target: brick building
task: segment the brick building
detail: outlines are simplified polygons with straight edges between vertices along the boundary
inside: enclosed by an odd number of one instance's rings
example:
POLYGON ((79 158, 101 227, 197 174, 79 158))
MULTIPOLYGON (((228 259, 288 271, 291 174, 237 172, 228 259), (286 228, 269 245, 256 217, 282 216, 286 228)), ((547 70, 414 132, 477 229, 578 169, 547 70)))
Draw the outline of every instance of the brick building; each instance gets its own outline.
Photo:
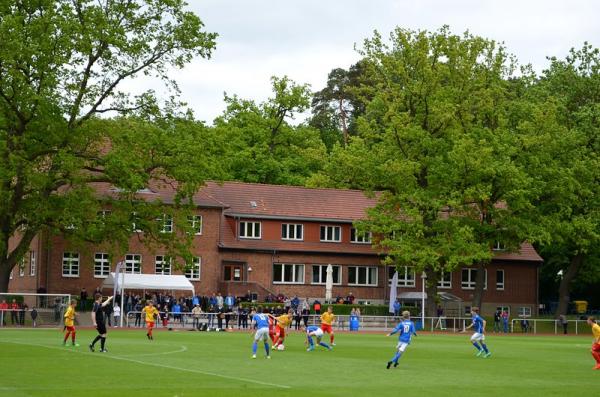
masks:
MULTIPOLYGON (((359 302, 383 303, 389 298, 389 280, 395 269, 381 265, 381 258, 372 248, 368 237, 361 236, 353 229, 353 222, 364 217, 366 209, 375 205, 375 200, 356 190, 312 189, 297 187, 227 182, 221 185, 210 182, 193 198, 198 211, 193 219, 196 231, 193 247, 195 257, 194 268, 186 273, 194 285, 198 294, 207 295, 217 291, 223 294, 244 295, 249 291, 262 299, 269 293, 323 299, 325 290, 325 269, 328 264, 333 265, 333 296, 346 296, 351 291, 359 302)), ((78 293, 82 287, 92 292, 114 268, 115 261, 100 247, 90 247, 83 252, 73 249, 63 238, 40 235, 32 242, 30 253, 13 273, 10 285, 10 291, 33 292, 42 286, 52 293, 78 293)), ((524 243, 518 253, 508 253, 498 249, 486 272, 487 285, 483 297, 485 312, 491 312, 497 307, 506 307, 514 314, 536 314, 538 305, 538 270, 542 260, 530 244, 524 243)), ((119 260, 124 260, 128 272, 158 274, 178 273, 166 262, 164 252, 146 247, 140 239, 139 233, 133 233, 128 250, 119 260)), ((445 276, 439 283, 440 290, 461 298, 467 307, 472 298, 475 276, 475 269, 463 268, 445 276)), ((410 266, 399 270, 399 294, 421 291, 421 279, 410 266)), ((143 199, 160 198, 166 205, 173 201, 173 192, 163 187, 139 193, 143 199)), ((98 186, 103 195, 110 193, 110 187, 98 186)), ((165 224, 166 231, 173 230, 173 224, 165 224)))

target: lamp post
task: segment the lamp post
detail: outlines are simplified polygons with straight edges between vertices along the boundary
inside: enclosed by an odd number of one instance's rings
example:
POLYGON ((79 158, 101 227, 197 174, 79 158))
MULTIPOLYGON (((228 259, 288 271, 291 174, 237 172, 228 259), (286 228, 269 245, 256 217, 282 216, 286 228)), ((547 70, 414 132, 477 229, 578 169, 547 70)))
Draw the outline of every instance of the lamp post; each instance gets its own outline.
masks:
POLYGON ((422 328, 424 331, 425 327, 425 285, 427 278, 425 271, 423 271, 421 275, 422 283, 422 305, 421 322, 422 328))

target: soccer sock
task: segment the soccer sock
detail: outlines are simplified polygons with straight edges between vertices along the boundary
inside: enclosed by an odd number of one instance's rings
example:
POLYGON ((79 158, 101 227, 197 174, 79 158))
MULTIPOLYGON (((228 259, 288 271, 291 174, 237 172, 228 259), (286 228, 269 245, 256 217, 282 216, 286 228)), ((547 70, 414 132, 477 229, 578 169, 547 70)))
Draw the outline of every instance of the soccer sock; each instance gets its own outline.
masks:
POLYGON ((324 347, 328 349, 330 349, 330 346, 324 342, 319 342, 319 345, 324 347))
POLYGON ((257 350, 257 343, 258 342, 254 341, 252 347, 252 351, 254 355, 256 354, 257 350))
POLYGON ((473 346, 479 351, 481 351, 482 350, 480 346, 479 346, 477 342, 472 342, 473 346))
POLYGON ((96 337, 91 344, 93 346, 94 346, 96 342, 102 338, 100 335, 97 335, 96 337))
POLYGON ((68 339, 70 332, 71 331, 67 331, 64 336, 63 344, 64 342, 65 344, 68 339))
POLYGON ((268 342, 264 342, 264 346, 267 357, 269 354, 269 346, 268 342))
POLYGON ((104 350, 105 348, 105 344, 106 338, 104 337, 100 337, 101 341, 101 349, 104 350))
POLYGON ((332 334, 334 333, 330 334, 330 343, 333 344, 334 342, 334 334, 332 334))
POLYGON ((393 362, 398 362, 399 358, 400 358, 402 353, 400 352, 396 352, 396 353, 392 359, 390 360, 393 362))
POLYGON ((489 351, 485 343, 481 343, 481 345, 482 347, 485 352, 485 353, 489 353, 489 351))
POLYGON ((148 334, 150 335, 151 338, 153 335, 153 328, 149 328, 148 330, 148 334))
POLYGON ((71 334, 72 343, 75 344, 76 337, 76 333, 74 330, 71 334))
POLYGON ((307 338, 309 343, 310 347, 314 347, 314 343, 311 337, 309 337, 307 338))

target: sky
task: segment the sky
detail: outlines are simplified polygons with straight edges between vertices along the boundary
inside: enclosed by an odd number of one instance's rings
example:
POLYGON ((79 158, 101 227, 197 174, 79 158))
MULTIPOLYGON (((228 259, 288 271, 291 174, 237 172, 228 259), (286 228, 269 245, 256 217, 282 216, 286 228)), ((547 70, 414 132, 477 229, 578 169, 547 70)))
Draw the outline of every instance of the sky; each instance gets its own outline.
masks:
MULTIPOLYGON (((358 46, 376 30, 386 37, 396 26, 418 30, 436 30, 448 24, 452 32, 459 34, 465 31, 504 43, 522 64, 531 63, 538 72, 547 66, 546 56, 564 57, 571 47, 580 47, 586 41, 600 48, 600 1, 590 0, 517 0, 364 0, 303 0, 294 2, 283 0, 188 0, 189 8, 203 20, 207 31, 218 33, 216 50, 210 60, 198 59, 173 74, 181 89, 181 98, 194 112, 196 118, 210 123, 225 110, 223 92, 259 102, 266 100, 271 95, 270 76, 287 76, 299 84, 309 83, 314 92, 324 87, 329 72, 336 67, 347 68, 360 59, 354 46, 358 46)), ((150 82, 141 80, 129 83, 133 90, 144 89, 150 82)))

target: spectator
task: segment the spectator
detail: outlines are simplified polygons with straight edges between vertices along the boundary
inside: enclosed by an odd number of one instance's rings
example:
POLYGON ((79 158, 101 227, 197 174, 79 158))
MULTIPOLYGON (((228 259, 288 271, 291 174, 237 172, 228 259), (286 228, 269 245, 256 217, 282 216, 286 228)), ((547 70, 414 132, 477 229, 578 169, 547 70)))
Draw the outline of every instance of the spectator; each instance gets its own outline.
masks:
POLYGON ((181 323, 182 323, 181 306, 177 301, 173 306, 171 312, 172 310, 174 321, 178 321, 181 323))
POLYGON ((84 311, 85 309, 86 303, 88 296, 87 292, 85 287, 83 287, 80 292, 80 311, 84 311))
POLYGON ((28 309, 28 305, 25 303, 22 304, 19 314, 19 324, 22 326, 24 326, 25 318, 25 313, 28 309))
POLYGON ((563 328, 563 334, 567 334, 568 325, 568 321, 566 315, 562 314, 559 317, 559 322, 563 328))
POLYGON ((32 325, 33 327, 37 327, 37 321, 38 313, 35 307, 33 307, 31 313, 30 313, 32 320, 32 325))
POLYGON ((300 299, 296 296, 294 296, 294 297, 290 302, 291 307, 293 311, 296 311, 299 307, 300 303, 300 299))
POLYGON ((306 327, 308 327, 308 323, 310 312, 310 310, 308 304, 304 305, 302 311, 302 316, 305 328, 306 327))
POLYGON ((225 318, 225 309, 222 307, 217 309, 217 328, 221 330, 222 328, 223 330, 223 321, 225 318))
POLYGON ((10 303, 11 317, 11 324, 15 325, 13 324, 17 323, 18 325, 18 312, 20 308, 18 302, 17 304, 16 299, 13 299, 11 305, 10 303))
POLYGON ((3 299, 1 303, 0 301, 0 317, 2 321, 2 326, 6 326, 6 317, 8 314, 9 305, 7 303, 5 299, 3 299))
POLYGON ((346 304, 354 304, 355 298, 352 292, 349 292, 347 297, 346 298, 346 304))
MULTIPOLYGON (((44 308, 45 306, 46 308, 46 296, 42 296, 38 299, 40 299, 40 307, 44 308)), ((40 286, 37 290, 37 293, 40 294, 46 294, 47 292, 47 291, 44 286, 40 286)))
POLYGON ((247 309, 240 306, 238 309, 238 328, 241 329, 247 329, 248 325, 248 311, 247 309))
POLYGON ((134 307, 135 315, 135 327, 141 327, 142 325, 141 318, 141 314, 142 306, 140 302, 140 300, 138 300, 135 305, 134 307))
POLYGON ((225 298, 224 302, 228 309, 230 309, 234 306, 235 302, 235 298, 230 294, 228 294, 225 298))
POLYGON ((216 305, 219 312, 224 306, 224 300, 220 293, 217 293, 216 300, 216 305))
POLYGON ((302 315, 301 310, 299 307, 295 307, 297 308, 294 311, 294 326, 296 330, 299 330, 301 325, 302 315))
POLYGON ((111 301, 109 304, 105 305, 103 309, 106 317, 106 322, 108 327, 112 326, 112 321, 111 316, 113 312, 113 306, 111 301))
POLYGON ((321 309, 321 305, 320 301, 316 300, 315 301, 313 304, 313 308, 315 312, 315 314, 320 315, 321 309))
POLYGON ((202 313, 202 309, 201 309, 199 304, 197 302, 191 312, 193 320, 193 328, 199 330, 200 330, 200 318, 202 313))
POLYGON ((502 314, 499 308, 494 314, 494 332, 500 332, 500 324, 502 316, 501 316, 502 314))
POLYGON ((55 323, 57 323, 61 321, 61 315, 60 317, 61 309, 61 300, 60 298, 56 298, 54 302, 54 319, 55 323))
POLYGON ((118 305, 119 304, 115 305, 113 309, 114 323, 114 327, 116 327, 120 326, 120 322, 121 310, 120 306, 118 305))
POLYGON ((509 315, 507 311, 503 311, 502 313, 503 331, 504 333, 508 333, 509 331, 508 322, 509 324, 509 315))
POLYGON ((401 308, 401 305, 398 299, 397 298, 393 304, 394 315, 395 317, 399 317, 401 308))
POLYGON ((522 318, 520 322, 522 332, 527 333, 529 328, 529 324, 527 319, 526 318, 522 318))

